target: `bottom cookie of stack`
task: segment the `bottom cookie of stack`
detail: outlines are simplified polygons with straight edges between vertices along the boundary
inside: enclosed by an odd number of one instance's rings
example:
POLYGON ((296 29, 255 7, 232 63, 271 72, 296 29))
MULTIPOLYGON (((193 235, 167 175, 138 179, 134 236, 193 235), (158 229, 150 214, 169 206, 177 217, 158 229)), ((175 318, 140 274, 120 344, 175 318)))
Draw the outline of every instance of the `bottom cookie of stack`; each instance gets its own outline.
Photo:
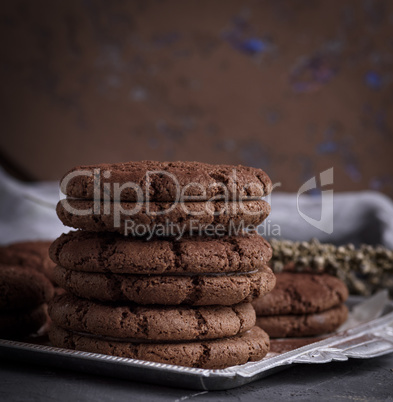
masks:
POLYGON ((69 331, 53 325, 49 333, 51 342, 55 346, 64 348, 104 354, 175 365, 208 369, 220 369, 253 361, 261 360, 267 353, 269 349, 269 337, 260 327, 254 327, 250 330, 237 336, 214 340, 198 341, 157 343, 153 341, 142 343, 119 340, 115 338, 98 337, 69 331))
POLYGON ((284 272, 276 275, 276 286, 271 293, 258 299, 253 302, 257 314, 256 325, 261 327, 273 338, 296 337, 303 337, 320 335, 335 331, 345 322, 348 316, 348 310, 344 303, 348 296, 348 291, 344 283, 337 278, 326 274, 320 275, 316 274, 284 272))
POLYGON ((269 350, 269 337, 263 330, 255 326, 255 312, 250 303, 243 303, 233 306, 148 306, 111 304, 91 301, 68 294, 64 294, 53 299, 49 306, 49 313, 53 321, 49 336, 53 346, 170 364, 192 367, 217 369, 262 359, 269 350))

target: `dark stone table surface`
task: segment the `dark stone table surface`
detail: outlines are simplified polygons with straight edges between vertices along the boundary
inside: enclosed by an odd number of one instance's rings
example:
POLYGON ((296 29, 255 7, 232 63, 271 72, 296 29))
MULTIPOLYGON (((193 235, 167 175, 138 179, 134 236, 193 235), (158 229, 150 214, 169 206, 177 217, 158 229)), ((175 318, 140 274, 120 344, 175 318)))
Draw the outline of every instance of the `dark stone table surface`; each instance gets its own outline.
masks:
POLYGON ((165 387, 85 374, 79 372, 67 371, 18 362, 0 361, 0 401, 90 401, 94 402, 125 401, 193 401, 251 401, 298 400, 321 401, 356 401, 393 400, 393 354, 380 357, 367 360, 352 359, 348 361, 316 365, 298 365, 242 387, 226 391, 203 392, 165 387))

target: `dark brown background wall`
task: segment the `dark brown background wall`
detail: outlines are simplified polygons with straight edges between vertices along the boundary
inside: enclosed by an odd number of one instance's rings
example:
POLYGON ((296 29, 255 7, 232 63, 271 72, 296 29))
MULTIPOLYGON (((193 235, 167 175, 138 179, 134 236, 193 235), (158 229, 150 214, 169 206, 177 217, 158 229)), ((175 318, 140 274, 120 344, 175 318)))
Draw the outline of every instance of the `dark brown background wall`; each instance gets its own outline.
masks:
POLYGON ((335 168, 335 190, 377 189, 393 196, 393 1, 299 1, 183 1, 79 1, 3 1, 0 21, 1 127, 0 149, 3 163, 12 166, 28 179, 55 179, 75 164, 148 159, 171 160, 197 160, 215 163, 239 163, 263 168, 288 191, 294 191, 309 177, 331 166, 335 168))

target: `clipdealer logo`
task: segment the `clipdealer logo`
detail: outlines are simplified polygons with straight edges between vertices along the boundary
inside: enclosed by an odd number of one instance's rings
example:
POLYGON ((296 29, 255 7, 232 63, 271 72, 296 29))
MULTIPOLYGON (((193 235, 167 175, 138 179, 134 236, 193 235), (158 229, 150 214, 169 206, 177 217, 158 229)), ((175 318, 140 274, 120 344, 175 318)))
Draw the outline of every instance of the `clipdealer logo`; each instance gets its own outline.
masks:
MULTIPOLYGON (((207 213, 214 215, 225 214, 225 209, 233 199, 237 199, 236 206, 240 212, 251 215, 258 214, 258 210, 254 212, 244 208, 241 197, 237 195, 236 178, 236 169, 233 170, 233 180, 229 183, 215 182, 206 187, 198 183, 191 182, 181 186, 175 175, 166 171, 147 171, 144 183, 124 182, 120 184, 113 181, 104 182, 112 176, 109 170, 94 169, 94 171, 88 170, 77 170, 70 173, 61 181, 60 192, 66 194, 67 185, 73 185, 73 180, 81 176, 86 176, 93 188, 90 206, 84 209, 72 207, 72 199, 66 198, 61 199, 62 206, 68 213, 79 216, 94 215, 102 214, 107 215, 113 214, 113 221, 114 227, 120 227, 123 219, 126 236, 128 231, 138 230, 132 219, 124 220, 125 215, 130 217, 141 212, 149 216, 168 215, 177 205, 190 218, 207 213), (172 181, 175 201, 165 202, 165 208, 153 211, 150 206, 150 192, 153 175, 165 176, 167 182, 172 181), (187 203, 203 201, 206 210, 190 211, 187 203), (133 202, 127 202, 127 208, 123 208, 121 197, 123 193, 132 194, 133 202), (218 210, 212 205, 216 201, 222 201, 222 208, 218 210), (216 194, 208 199, 208 195, 213 193, 216 194)), ((312 177, 299 188, 296 199, 296 205, 299 215, 308 223, 314 227, 328 234, 333 233, 333 189, 326 189, 326 187, 333 184, 333 167, 320 173, 319 178, 320 186, 317 185, 317 176, 312 177), (300 208, 300 200, 303 194, 318 187, 322 188, 321 195, 321 214, 320 219, 313 218, 300 208)), ((261 234, 269 237, 281 235, 281 228, 276 224, 271 225, 270 220, 265 220, 257 229, 261 234)), ((166 220, 166 227, 161 229, 159 225, 154 228, 157 232, 172 232, 171 220, 166 220)), ((271 194, 265 197, 268 203, 272 204, 271 194)), ((185 229, 177 228, 177 233, 184 233, 185 229)), ((252 188, 259 183, 247 183, 252 188)), ((218 227, 218 232, 225 231, 225 228, 218 227)), ((232 228, 236 233, 241 229, 232 228)), ((282 184, 276 183, 272 189, 282 184)), ((243 226, 242 230, 248 229, 243 226)))
MULTIPOLYGON (((304 212, 301 211, 299 205, 299 200, 300 196, 310 190, 318 188, 317 184, 316 175, 303 184, 300 188, 297 194, 297 210, 301 217, 308 223, 318 229, 328 234, 333 233, 334 220, 333 219, 333 189, 326 189, 321 191, 321 214, 320 219, 316 219, 309 216, 304 212)), ((334 178, 333 173, 333 167, 320 173, 319 177, 320 179, 320 187, 321 189, 327 186, 333 185, 334 178)))

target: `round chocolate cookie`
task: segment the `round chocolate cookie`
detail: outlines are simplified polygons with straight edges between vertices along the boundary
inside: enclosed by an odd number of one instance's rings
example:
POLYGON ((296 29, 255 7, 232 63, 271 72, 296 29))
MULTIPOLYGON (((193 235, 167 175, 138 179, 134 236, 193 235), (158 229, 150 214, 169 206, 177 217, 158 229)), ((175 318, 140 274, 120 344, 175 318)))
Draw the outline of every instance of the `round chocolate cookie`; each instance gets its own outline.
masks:
POLYGON ((88 336, 68 331, 53 325, 50 330, 49 337, 53 346, 57 347, 129 358, 189 367, 209 369, 220 369, 263 359, 269 350, 269 336, 261 329, 255 326, 249 331, 233 337, 207 341, 196 341, 172 343, 138 343, 88 336))
POLYGON ((45 275, 51 280, 53 279, 53 269, 55 265, 49 257, 49 247, 51 243, 50 241, 24 241, 0 247, 0 264, 4 264, 23 267, 37 270, 45 275))
POLYGON ((348 298, 348 290, 345 284, 339 279, 333 276, 325 274, 319 275, 318 274, 282 272, 276 274, 276 285, 272 292, 252 302, 258 316, 289 314, 304 314, 321 312, 343 303, 348 298))
POLYGON ((58 266, 55 270, 55 279, 58 285, 77 296, 94 300, 132 302, 143 304, 177 305, 181 304, 192 305, 230 305, 252 300, 271 291, 275 284, 275 276, 269 267, 265 266, 259 270, 248 273, 189 275, 138 275, 116 274, 91 273, 68 270, 58 266))
POLYGON ((103 200, 104 194, 112 200, 135 201, 160 201, 169 202, 179 200, 190 201, 190 198, 199 201, 205 201, 213 198, 220 199, 235 200, 249 198, 258 198, 268 195, 272 190, 272 182, 263 170, 244 166, 214 165, 197 162, 168 162, 142 161, 124 163, 78 166, 70 170, 61 181, 61 189, 63 193, 70 197, 86 199, 94 199, 96 194, 103 200), (115 191, 115 185, 123 189, 120 193, 115 191), (94 192, 94 183, 99 191, 94 192))
POLYGON ((4 311, 0 311, 0 337, 23 337, 35 333, 47 322, 48 318, 46 305, 41 305, 32 310, 4 311))
POLYGON ((239 201, 228 202, 220 201, 207 202, 165 203, 152 202, 148 203, 116 202, 111 203, 97 202, 100 211, 93 213, 94 201, 86 200, 65 199, 58 202, 56 210, 59 218, 65 226, 96 232, 116 232, 135 237, 168 236, 181 237, 185 235, 222 235, 228 232, 244 230, 251 226, 257 226, 265 220, 270 212, 270 206, 265 200, 239 201))
POLYGON ((319 335, 335 331, 339 326, 345 322, 348 316, 348 308, 343 304, 339 305, 322 312, 311 314, 287 315, 257 316, 256 325, 262 328, 273 338, 296 337, 312 336, 319 335))
POLYGON ((31 269, 23 268, 17 266, 13 266, 0 264, 0 309, 5 310, 30 309, 48 301, 53 297, 54 292, 52 284, 47 277, 40 273, 31 269))
POLYGON ((163 341, 206 339, 214 339, 236 335, 252 328, 255 324, 255 312, 251 304, 243 303, 232 306, 214 306, 200 307, 178 306, 164 306, 154 307, 150 306, 105 304, 78 298, 69 294, 65 294, 56 297, 50 302, 48 311, 51 318, 56 325, 73 331, 119 338, 146 340, 163 341))
POLYGON ((238 236, 224 236, 219 238, 199 237, 176 239, 163 239, 146 241, 138 238, 126 237, 116 233, 102 233, 79 231, 71 231, 67 234, 63 234, 50 246, 50 255, 53 261, 65 268, 81 271, 92 272, 104 272, 136 274, 206 273, 237 272, 253 271, 262 267, 270 260, 272 253, 269 243, 257 234, 242 234, 238 236))

